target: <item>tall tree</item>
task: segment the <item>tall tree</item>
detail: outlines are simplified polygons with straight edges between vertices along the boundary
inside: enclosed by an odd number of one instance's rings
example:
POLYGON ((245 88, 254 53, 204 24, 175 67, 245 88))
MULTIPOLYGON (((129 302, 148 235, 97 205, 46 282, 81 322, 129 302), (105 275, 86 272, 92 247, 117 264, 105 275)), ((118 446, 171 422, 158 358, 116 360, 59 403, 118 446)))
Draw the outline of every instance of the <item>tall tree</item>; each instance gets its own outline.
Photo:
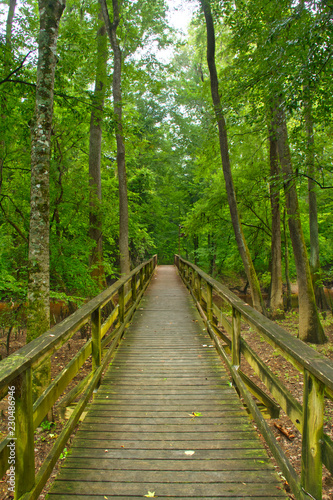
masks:
POLYGON ((293 170, 288 138, 288 134, 284 109, 281 100, 277 106, 276 121, 276 135, 281 166, 284 177, 284 183, 289 229, 294 255, 297 274, 299 309, 299 336, 302 340, 315 343, 323 343, 326 339, 320 320, 316 304, 307 252, 302 228, 296 188, 295 177, 293 170))
POLYGON ((97 33, 97 64, 95 86, 91 115, 90 127, 89 150, 89 170, 90 192, 90 212, 89 217, 90 221, 89 236, 95 243, 90 256, 90 266, 92 275, 98 282, 100 286, 103 286, 104 277, 103 264, 102 229, 101 206, 102 193, 101 186, 101 161, 102 129, 104 102, 107 80, 107 57, 108 55, 106 30, 101 11, 99 14, 99 27, 97 33))
POLYGON ((265 312, 265 306, 262 297, 259 283, 245 238, 242 227, 239 215, 229 156, 229 151, 225 118, 223 114, 219 92, 219 86, 215 60, 215 35, 213 19, 211 11, 210 0, 200 0, 204 13, 206 21, 207 37, 207 60, 210 74, 211 90, 212 98, 219 131, 219 139, 222 164, 231 218, 238 247, 249 283, 254 307, 261 312, 265 312))
POLYGON ((50 288, 49 261, 49 184, 51 133, 53 112, 54 82, 55 69, 57 60, 56 51, 59 25, 61 17, 65 7, 66 0, 39 0, 40 25, 39 38, 37 75, 35 117, 32 132, 31 163, 31 204, 29 242, 29 272, 28 295, 28 324, 27 343, 46 331, 50 324, 49 301, 50 288))
POLYGON ((117 35, 117 30, 120 21, 119 4, 118 0, 112 0, 113 14, 113 21, 111 25, 106 0, 99 0, 101 7, 107 32, 112 48, 114 56, 113 83, 113 98, 116 127, 117 159, 119 190, 119 240, 120 262, 120 270, 123 275, 128 274, 130 270, 129 239, 128 216, 128 204, 127 179, 125 157, 125 147, 122 118, 122 96, 121 85, 122 63, 122 55, 117 35))
MULTIPOLYGON (((16 5, 16 0, 10 0, 6 24, 6 38, 3 70, 4 68, 5 77, 7 77, 7 73, 9 70, 12 52, 12 28, 16 5)), ((4 160, 6 153, 5 149, 6 149, 5 139, 3 136, 0 140, 0 190, 1 192, 3 166, 4 160)), ((4 124, 6 119, 5 112, 5 103, 3 99, 1 99, 0 106, 1 119, 4 124)))
POLYGON ((280 194, 279 165, 277 141, 272 123, 272 116, 270 116, 269 137, 269 149, 270 171, 271 180, 270 183, 270 197, 272 217, 271 259, 271 275, 270 298, 270 306, 273 317, 278 310, 283 311, 282 267, 281 238, 280 194))
POLYGON ((312 112, 312 105, 308 90, 306 93, 307 97, 305 104, 305 108, 304 112, 305 116, 307 147, 306 154, 307 164, 308 186, 309 208, 310 249, 310 268, 317 305, 322 308, 327 308, 327 302, 322 284, 320 283, 321 279, 319 243, 318 214, 317 204, 315 156, 314 147, 314 132, 312 112))

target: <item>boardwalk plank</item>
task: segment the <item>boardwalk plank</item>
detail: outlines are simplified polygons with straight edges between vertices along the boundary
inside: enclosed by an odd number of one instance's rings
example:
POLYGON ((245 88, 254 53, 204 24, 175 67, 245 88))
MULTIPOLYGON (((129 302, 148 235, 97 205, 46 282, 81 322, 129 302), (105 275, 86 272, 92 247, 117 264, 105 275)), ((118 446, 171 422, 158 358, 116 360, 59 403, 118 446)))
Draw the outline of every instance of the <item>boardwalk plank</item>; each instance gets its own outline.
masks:
MULTIPOLYGON (((133 496, 138 496, 142 499, 148 491, 156 492, 157 498, 170 497, 177 498, 185 496, 192 498, 209 498, 213 496, 220 498, 251 498, 258 496, 265 499, 272 498, 285 498, 283 492, 279 490, 280 486, 268 483, 260 484, 253 484, 249 483, 243 484, 227 484, 223 483, 201 484, 192 483, 180 484, 159 483, 155 482, 151 483, 147 482, 142 477, 142 482, 138 483, 129 483, 125 482, 117 483, 104 481, 100 482, 96 481, 83 481, 79 478, 75 481, 57 481, 53 493, 60 493, 70 498, 71 494, 86 495, 88 490, 90 498, 95 495, 100 495, 117 498, 123 494, 127 500, 133 496)), ((52 500, 57 497, 52 495, 48 500, 52 500)), ((128 473, 124 474, 124 480, 128 473)))
POLYGON ((227 498, 237 500, 286 498, 280 482, 257 435, 254 431, 241 402, 230 384, 224 368, 204 328, 188 295, 173 267, 163 266, 158 269, 157 277, 150 286, 139 310, 105 376, 100 387, 76 436, 69 454, 50 492, 49 500, 126 499, 144 498, 148 491, 155 491, 158 498, 197 499, 227 498))

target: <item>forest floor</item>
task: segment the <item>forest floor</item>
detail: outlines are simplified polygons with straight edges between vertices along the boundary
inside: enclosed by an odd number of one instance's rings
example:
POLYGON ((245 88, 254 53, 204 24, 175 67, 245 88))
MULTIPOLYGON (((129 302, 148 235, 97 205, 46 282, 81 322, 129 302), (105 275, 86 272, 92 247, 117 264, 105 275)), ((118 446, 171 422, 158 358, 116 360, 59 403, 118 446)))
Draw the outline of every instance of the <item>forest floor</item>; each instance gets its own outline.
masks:
MULTIPOLYGON (((263 339, 260 335, 249 329, 247 325, 243 325, 242 331, 246 340, 299 402, 302 402, 303 394, 303 376, 269 345, 263 339)), ((269 425, 299 476, 301 471, 301 435, 281 409, 280 418, 268 420, 269 425)), ((54 441, 62 430, 64 420, 55 406, 54 415, 54 423, 44 422, 35 432, 35 464, 37 472, 53 445, 54 441)), ((74 354, 82 347, 86 340, 78 331, 52 358, 52 379, 72 359, 74 354)), ((316 351, 333 360, 333 318, 331 313, 327 313, 322 322, 329 342, 319 346, 311 345, 316 351)), ((294 309, 285 314, 285 318, 277 322, 293 335, 297 336, 298 322, 298 311, 294 309)), ((333 440, 333 402, 326 398, 325 411, 325 431, 333 440)), ((333 498, 333 478, 324 466, 323 475, 323 500, 329 500, 333 498)), ((47 492, 63 461, 74 435, 73 433, 65 449, 57 463, 47 484, 38 499, 45 500, 47 492)), ((0 440, 5 436, 7 421, 7 403, 4 399, 0 404, 0 440)), ((25 345, 25 331, 18 335, 13 334, 10 347, 10 354, 25 345)), ((7 478, 5 475, 0 481, 0 500, 8 500, 14 497, 7 491, 7 478)), ((89 359, 85 364, 79 378, 74 379, 71 387, 87 374, 90 369, 89 359)), ((2 358, 6 357, 5 339, 0 337, 0 354, 2 358)), ((246 362, 242 360, 242 370, 253 378, 253 372, 246 362)), ((288 485, 285 481, 285 487, 291 499, 295 498, 290 492, 288 485)), ((283 478, 282 473, 276 464, 277 473, 283 478)), ((260 381, 256 379, 258 385, 264 388, 260 381)), ((272 455, 265 444, 269 455, 272 455)))
MULTIPOLYGON (((276 375, 291 394, 302 404, 303 396, 303 375, 297 370, 283 357, 268 344, 264 340, 258 333, 249 330, 248 325, 243 325, 242 333, 247 342, 271 370, 276 375)), ((299 476, 301 472, 302 436, 281 408, 279 418, 268 420, 269 425, 281 447, 299 476)), ((322 345, 310 344, 315 350, 329 358, 333 361, 333 318, 330 312, 322 322, 328 341, 322 345)), ((298 323, 298 310, 293 310, 286 313, 285 318, 277 321, 280 325, 293 335, 297 337, 298 323)), ((333 439, 333 401, 325 398, 324 432, 333 439)), ((324 466, 323 468, 323 500, 329 500, 333 499, 333 477, 324 466)), ((255 375, 245 360, 242 360, 242 370, 248 375, 267 393, 267 389, 255 375)), ((285 482, 285 488, 291 499, 296 499, 290 492, 287 482, 285 482)), ((262 439, 270 457, 275 461, 263 438, 262 439)), ((279 475, 283 478, 283 475, 276 463, 275 464, 279 475)))

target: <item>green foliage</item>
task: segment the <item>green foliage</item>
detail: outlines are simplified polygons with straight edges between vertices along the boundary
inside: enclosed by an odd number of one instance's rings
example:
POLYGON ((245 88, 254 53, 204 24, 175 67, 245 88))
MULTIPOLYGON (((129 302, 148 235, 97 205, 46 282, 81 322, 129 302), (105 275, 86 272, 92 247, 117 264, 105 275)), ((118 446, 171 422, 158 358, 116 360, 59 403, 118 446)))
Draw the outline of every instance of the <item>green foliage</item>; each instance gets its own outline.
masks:
MULTIPOLYGON (((130 249, 133 266, 157 252, 161 264, 172 264, 174 254, 179 252, 212 274, 227 277, 244 274, 232 229, 223 176, 206 60, 206 38, 202 13, 195 13, 187 41, 181 43, 167 24, 164 0, 142 2, 126 0, 122 4, 120 39, 123 52, 123 114, 128 178, 130 249), (172 60, 164 63, 157 52, 157 47, 170 49, 172 60)), ((304 117, 304 102, 310 91, 314 118, 319 230, 321 258, 326 280, 333 281, 333 252, 332 157, 332 63, 329 50, 332 45, 332 26, 329 8, 321 1, 313 10, 311 2, 299 3, 253 0, 246 2, 212 2, 216 31, 217 61, 224 113, 226 117, 235 188, 245 234, 262 286, 268 287, 270 279, 271 214, 269 183, 280 187, 282 211, 285 204, 282 179, 270 179, 267 140, 267 114, 271 97, 277 92, 283 93, 287 113, 289 134, 305 237, 309 246, 306 140, 304 117)), ((50 179, 50 265, 52 298, 76 303, 99 292, 89 270, 89 256, 94 243, 88 239, 89 219, 89 184, 88 173, 89 129, 96 61, 97 2, 69 0, 61 22, 58 43, 50 179)), ((34 114, 38 32, 39 26, 37 1, 31 0, 20 4, 15 14, 11 48, 5 45, 5 21, 0 27, 0 82, 23 62, 25 56, 31 51, 21 68, 0 86, 0 290, 3 300, 24 303, 26 299, 30 202, 30 129, 34 114)), ((102 161, 102 204, 104 267, 107 280, 115 279, 119 270, 118 233, 118 182, 116 168, 115 122, 111 100, 112 58, 110 53, 103 128, 102 161)), ((6 19, 7 5, 2 3, 0 7, 2 19, 6 19)), ((294 262, 291 258, 291 276, 295 275, 294 262)), ((291 257, 292 248, 287 237, 291 257)))

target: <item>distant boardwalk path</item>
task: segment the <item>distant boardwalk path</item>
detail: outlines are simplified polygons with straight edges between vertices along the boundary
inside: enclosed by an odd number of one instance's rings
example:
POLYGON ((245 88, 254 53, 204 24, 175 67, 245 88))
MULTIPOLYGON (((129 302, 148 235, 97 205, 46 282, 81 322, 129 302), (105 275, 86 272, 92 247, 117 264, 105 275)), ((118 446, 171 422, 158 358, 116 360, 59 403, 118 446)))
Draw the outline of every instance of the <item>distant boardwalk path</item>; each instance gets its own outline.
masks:
POLYGON ((71 452, 66 459, 48 497, 52 500, 116 499, 120 500, 141 499, 150 493, 159 498, 190 499, 280 499, 286 496, 262 445, 253 429, 236 393, 229 385, 225 369, 206 332, 187 291, 173 266, 159 266, 153 279, 113 362, 104 378, 92 405, 74 440, 71 452))

